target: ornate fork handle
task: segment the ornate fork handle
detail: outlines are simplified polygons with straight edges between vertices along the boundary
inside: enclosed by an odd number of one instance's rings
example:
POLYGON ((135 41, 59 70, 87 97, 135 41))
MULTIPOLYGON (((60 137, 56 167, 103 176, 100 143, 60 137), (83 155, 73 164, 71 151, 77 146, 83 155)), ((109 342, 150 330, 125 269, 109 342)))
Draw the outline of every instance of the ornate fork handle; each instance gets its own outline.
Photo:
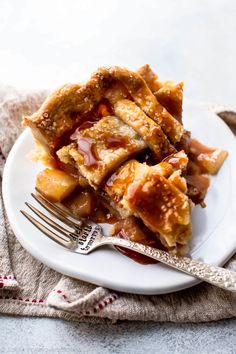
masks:
POLYGON ((174 268, 181 271, 198 278, 199 279, 221 288, 231 291, 236 292, 236 272, 231 271, 223 268, 211 265, 195 260, 185 257, 172 256, 166 252, 161 250, 157 249, 127 240, 113 237, 105 237, 100 244, 111 244, 116 246, 120 246, 142 254, 157 260, 174 268))

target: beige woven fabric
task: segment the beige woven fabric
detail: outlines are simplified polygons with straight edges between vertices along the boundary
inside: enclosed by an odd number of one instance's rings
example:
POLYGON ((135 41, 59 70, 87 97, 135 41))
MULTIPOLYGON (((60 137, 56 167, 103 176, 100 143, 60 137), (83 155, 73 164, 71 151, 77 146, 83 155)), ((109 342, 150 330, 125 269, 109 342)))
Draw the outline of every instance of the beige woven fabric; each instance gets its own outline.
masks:
MULTIPOLYGON (((149 321, 197 322, 222 319, 236 316, 236 295, 213 287, 207 284, 201 284, 190 289, 171 294, 159 296, 144 296, 119 293, 64 276, 48 268, 35 259, 23 249, 12 232, 7 220, 1 198, 0 199, 0 312, 4 313, 21 315, 59 317, 70 320, 90 321, 95 322, 99 321, 136 320, 149 321)), ((20 123, 20 117, 25 114, 29 114, 37 109, 45 97, 45 93, 20 93, 7 87, 0 89, 0 168, 2 172, 6 157, 21 130, 20 123)), ((236 125, 236 114, 232 112, 220 114, 223 119, 227 120, 234 129, 236 125)), ((226 266, 236 270, 236 256, 226 266)))

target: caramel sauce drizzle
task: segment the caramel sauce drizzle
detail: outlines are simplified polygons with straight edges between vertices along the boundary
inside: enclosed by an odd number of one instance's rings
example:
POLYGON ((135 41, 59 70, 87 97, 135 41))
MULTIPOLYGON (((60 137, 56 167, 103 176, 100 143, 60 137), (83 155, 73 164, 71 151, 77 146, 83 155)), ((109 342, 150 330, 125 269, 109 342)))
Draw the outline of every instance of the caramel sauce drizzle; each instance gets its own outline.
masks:
POLYGON ((97 166, 101 163, 99 163, 99 158, 97 153, 96 146, 93 139, 87 138, 82 136, 78 138, 77 143, 77 147, 79 152, 83 155, 84 159, 84 165, 92 167, 97 166))
POLYGON ((106 100, 102 100, 96 108, 91 112, 82 117, 80 121, 79 125, 72 135, 70 135, 70 140, 77 140, 77 146, 78 150, 84 158, 84 165, 88 167, 94 167, 100 165, 101 163, 100 159, 97 152, 96 145, 95 141, 91 138, 83 136, 80 132, 86 129, 90 128, 95 124, 103 117, 112 114, 112 109, 106 100))
POLYGON ((110 134, 106 136, 105 143, 106 147, 110 149, 111 148, 115 148, 126 147, 129 143, 127 137, 123 136, 113 136, 110 134))

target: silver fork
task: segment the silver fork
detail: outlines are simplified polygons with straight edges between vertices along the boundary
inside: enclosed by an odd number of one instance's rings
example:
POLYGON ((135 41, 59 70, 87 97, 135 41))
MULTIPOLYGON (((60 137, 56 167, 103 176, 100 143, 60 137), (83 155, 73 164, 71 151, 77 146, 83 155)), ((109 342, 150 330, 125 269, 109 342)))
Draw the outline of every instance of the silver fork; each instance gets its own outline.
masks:
POLYGON ((86 255, 98 248, 105 245, 110 245, 123 247, 139 253, 154 259, 174 268, 218 287, 235 292, 236 290, 236 272, 231 271, 223 268, 211 265, 186 257, 171 256, 168 252, 138 243, 116 237, 105 236, 103 235, 101 226, 90 221, 86 221, 84 224, 63 207, 47 201, 43 196, 38 193, 37 195, 32 193, 33 198, 44 207, 54 218, 54 220, 47 216, 30 203, 25 203, 38 217, 51 227, 51 229, 46 226, 37 220, 25 211, 21 210, 21 213, 34 225, 47 236, 58 243, 74 252, 81 254, 86 255), (55 221, 55 218, 63 222, 63 226, 55 221))

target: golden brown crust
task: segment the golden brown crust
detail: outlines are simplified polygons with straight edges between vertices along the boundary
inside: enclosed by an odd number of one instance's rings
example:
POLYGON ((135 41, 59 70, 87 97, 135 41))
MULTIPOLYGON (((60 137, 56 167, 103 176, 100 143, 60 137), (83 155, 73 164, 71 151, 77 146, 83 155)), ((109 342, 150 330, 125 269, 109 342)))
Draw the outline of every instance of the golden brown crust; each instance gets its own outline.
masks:
POLYGON ((158 80, 158 76, 154 73, 148 64, 145 64, 137 70, 137 72, 145 81, 149 87, 152 92, 155 92, 162 88, 162 83, 158 80))
POLYGON ((135 130, 143 139, 147 144, 155 153, 158 159, 161 161, 163 157, 168 155, 174 152, 175 148, 172 146, 160 127, 160 126, 151 119, 133 102, 124 98, 123 100, 120 100, 114 104, 114 110, 117 117, 121 118, 124 122, 135 130))
POLYGON ((188 197, 177 188, 171 181, 160 175, 150 170, 148 174, 141 180, 131 183, 125 196, 125 205, 131 209, 135 215, 141 218, 145 224, 151 231, 160 233, 160 234, 165 240, 169 247, 175 247, 177 243, 187 243, 191 233, 190 210, 188 199, 188 197))
POLYGON ((170 114, 180 122, 182 122, 182 114, 183 92, 183 82, 176 84, 170 81, 161 82, 158 80, 158 76, 154 73, 148 64, 147 64, 136 70, 142 77, 146 82, 148 86, 155 96, 158 101, 165 107, 170 114))
POLYGON ((163 82, 163 85, 159 90, 154 92, 154 94, 157 99, 173 116, 175 118, 181 123, 182 123, 182 116, 183 94, 183 83, 181 82, 177 84, 174 84, 170 81, 165 81, 167 82, 163 82))
POLYGON ((95 105, 100 101, 106 91, 112 84, 118 80, 124 85, 136 103, 148 116, 158 123, 165 133, 170 139, 174 143, 180 140, 183 133, 183 129, 180 123, 171 116, 163 106, 158 102, 145 82, 140 75, 127 69, 118 67, 104 68, 103 67, 98 69, 88 82, 83 85, 65 85, 50 95, 38 111, 30 117, 25 117, 22 123, 26 126, 30 126, 35 137, 38 141, 51 151, 55 151, 59 143, 61 137, 72 130, 80 120, 80 116, 92 110, 95 105))
POLYGON ((121 214, 128 215, 134 215, 142 219, 146 226, 155 233, 159 233, 167 246, 170 247, 176 247, 177 243, 186 244, 191 234, 190 209, 188 198, 184 193, 183 189, 186 187, 180 179, 181 171, 174 175, 175 167, 167 162, 163 162, 157 165, 151 167, 140 163, 134 160, 130 160, 120 168, 106 183, 105 190, 115 203, 121 214))
POLYGON ((72 119, 69 114, 72 110, 75 105, 74 101, 78 91, 82 87, 79 85, 64 85, 55 91, 50 95, 48 97, 37 112, 36 112, 31 116, 27 116, 23 118, 23 125, 31 128, 34 136, 44 147, 50 151, 54 150, 59 138, 68 130, 72 128, 75 122, 72 119))
POLYGON ((110 82, 113 80, 118 80, 122 82, 129 92, 136 104, 151 118, 160 125, 160 126, 173 143, 177 142, 181 139, 183 132, 183 128, 181 124, 159 103, 154 95, 147 85, 145 81, 138 73, 130 71, 124 68, 116 67, 112 67, 108 69, 106 68, 101 68, 93 75, 98 77, 105 82, 110 82))

